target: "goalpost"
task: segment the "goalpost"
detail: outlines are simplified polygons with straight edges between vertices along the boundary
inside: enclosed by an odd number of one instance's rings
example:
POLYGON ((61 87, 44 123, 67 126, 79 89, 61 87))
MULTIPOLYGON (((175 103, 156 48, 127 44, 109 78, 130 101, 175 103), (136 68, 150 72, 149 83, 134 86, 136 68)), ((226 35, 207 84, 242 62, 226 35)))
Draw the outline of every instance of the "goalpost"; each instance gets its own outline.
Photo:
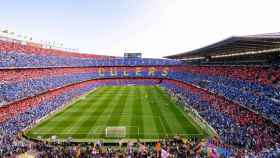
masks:
POLYGON ((110 127, 106 127, 105 132, 105 136, 111 138, 125 138, 126 136, 126 127, 124 126, 112 126, 110 127))

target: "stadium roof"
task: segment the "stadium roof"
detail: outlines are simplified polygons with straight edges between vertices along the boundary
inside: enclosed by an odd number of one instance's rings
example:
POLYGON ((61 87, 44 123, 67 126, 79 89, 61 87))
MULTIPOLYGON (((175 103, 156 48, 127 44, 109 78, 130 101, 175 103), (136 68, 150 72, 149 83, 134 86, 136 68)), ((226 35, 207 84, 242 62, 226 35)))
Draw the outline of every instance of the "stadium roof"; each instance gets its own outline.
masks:
POLYGON ((178 54, 167 56, 164 58, 177 59, 197 58, 201 57, 218 56, 225 56, 234 54, 238 54, 246 52, 250 53, 251 52, 260 52, 268 50, 273 51, 280 49, 280 32, 276 33, 273 33, 263 34, 244 36, 234 36, 210 45, 194 50, 191 51, 178 54))

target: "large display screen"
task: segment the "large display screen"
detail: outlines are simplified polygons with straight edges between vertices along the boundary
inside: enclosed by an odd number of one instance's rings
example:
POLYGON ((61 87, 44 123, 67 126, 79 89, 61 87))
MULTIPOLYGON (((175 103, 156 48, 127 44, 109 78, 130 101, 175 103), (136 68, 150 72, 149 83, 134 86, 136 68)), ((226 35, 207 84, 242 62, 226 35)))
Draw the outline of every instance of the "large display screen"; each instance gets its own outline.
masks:
POLYGON ((124 57, 127 58, 142 58, 142 53, 124 53, 124 57))

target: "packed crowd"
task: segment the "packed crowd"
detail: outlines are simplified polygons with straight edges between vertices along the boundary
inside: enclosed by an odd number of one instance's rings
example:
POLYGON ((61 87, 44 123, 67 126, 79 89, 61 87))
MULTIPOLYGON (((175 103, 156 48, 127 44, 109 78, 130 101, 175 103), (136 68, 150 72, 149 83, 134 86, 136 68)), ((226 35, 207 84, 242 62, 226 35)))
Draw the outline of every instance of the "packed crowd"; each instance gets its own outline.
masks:
POLYGON ((169 71, 176 71, 176 70, 178 66, 172 66, 174 67, 168 66, 161 66, 151 67, 141 66, 137 67, 86 67, 78 68, 80 67, 70 68, 47 68, 19 69, 0 69, 1 76, 0 77, 0 82, 3 83, 12 83, 26 80, 31 78, 33 79, 37 79, 44 78, 50 76, 59 76, 76 74, 85 73, 99 73, 104 74, 104 77, 110 77, 110 75, 107 75, 112 73, 115 77, 122 77, 120 76, 125 74, 123 73, 126 72, 130 78, 134 76, 131 74, 135 74, 136 68, 138 69, 141 68, 141 74, 143 71, 143 77, 146 77, 149 72, 149 70, 153 70, 154 76, 160 76, 156 74, 163 72, 163 68, 168 68, 169 71))
POLYGON ((58 89, 53 90, 47 93, 44 93, 40 95, 26 99, 18 103, 18 102, 3 108, 2 108, 0 128, 0 141, 1 151, 2 155, 4 155, 20 151, 24 148, 26 148, 26 145, 24 141, 18 141, 17 134, 24 129, 31 126, 36 123, 36 121, 46 116, 53 111, 59 108, 79 96, 94 89, 96 86, 109 85, 132 84, 138 84, 145 85, 156 84, 160 81, 151 79, 143 79, 139 80, 135 79, 131 80, 127 79, 121 80, 106 79, 108 80, 99 80, 89 81, 78 84, 72 85, 58 89))
POLYGON ((171 73, 169 77, 173 79, 179 80, 205 89, 209 91, 224 97, 234 102, 251 109, 252 110, 263 115, 267 118, 271 120, 276 123, 280 123, 280 89, 279 68, 273 68, 269 69, 263 68, 251 68, 235 67, 231 69, 230 67, 225 68, 217 67, 211 67, 207 72, 205 67, 181 67, 180 69, 181 73, 171 73), (259 70, 260 74, 258 77, 257 70, 259 70), (225 74, 228 70, 228 76, 225 74), (250 70, 253 72, 247 72, 250 70))
POLYGON ((115 143, 105 143, 101 140, 97 140, 96 142, 87 143, 63 142, 56 141, 50 142, 46 142, 40 141, 32 142, 27 140, 19 139, 16 141, 28 144, 23 146, 18 146, 17 151, 18 155, 23 155, 20 153, 27 153, 24 155, 31 155, 39 158, 52 157, 56 158, 65 157, 97 158, 105 157, 106 158, 111 158, 115 157, 120 158, 177 158, 202 157, 206 157, 206 156, 215 158, 222 157, 229 157, 234 154, 230 150, 217 146, 206 139, 198 140, 192 140, 179 137, 181 136, 177 136, 173 138, 163 139, 156 142, 125 141, 121 140, 115 143))
MULTIPOLYGON (((164 80, 162 84, 164 88, 168 89, 178 96, 183 103, 190 106, 199 112, 200 116, 202 116, 211 126, 215 128, 223 143, 226 144, 250 151, 250 155, 255 152, 258 153, 271 148, 274 149, 277 147, 274 145, 280 142, 280 127, 265 119, 261 116, 254 113, 244 108, 233 103, 228 101, 221 97, 208 92, 202 89, 176 81, 168 80, 164 80)), ((240 150, 244 154, 245 151, 240 150)))
POLYGON ((175 60, 162 59, 144 58, 140 59, 136 58, 125 58, 121 57, 113 59, 96 59, 68 57, 47 56, 43 56, 27 54, 15 52, 1 52, 0 55, 0 68, 11 68, 9 67, 18 68, 43 68, 50 67, 48 68, 55 67, 79 67, 102 66, 131 66, 154 65, 180 65, 183 63, 182 62, 175 60))
MULTIPOLYGON (((247 107, 261 114, 277 123, 280 122, 280 98, 279 69, 274 68, 267 72, 263 69, 259 68, 262 75, 253 81, 252 76, 256 76, 255 71, 251 72, 251 76, 247 76, 248 78, 243 77, 244 72, 249 72, 244 68, 236 68, 232 72, 233 76, 226 77, 219 66, 216 71, 209 68, 209 72, 202 74, 206 71, 204 67, 192 67, 195 69, 191 71, 190 67, 175 66, 171 66, 167 77, 173 79, 179 80, 207 89, 207 90, 225 97, 230 100, 247 107), (237 72, 240 73, 240 78, 237 80, 237 72), (221 75, 217 75, 219 71, 221 71, 221 75), (210 72, 214 74, 209 75, 210 72), (260 82, 264 80, 267 82, 260 82)), ((139 77, 128 67, 111 67, 104 69, 105 73, 100 76, 99 68, 62 68, 28 69, 20 69, 0 70, 1 74, 0 79, 0 86, 2 90, 0 97, 1 100, 0 105, 2 105, 30 96, 36 95, 48 90, 69 84, 81 82, 87 80, 99 78, 124 77, 139 77), (121 71, 127 68, 127 76, 121 71)), ((141 77, 150 77, 147 68, 142 67, 141 77)), ((153 77, 163 78, 158 71, 153 77)), ((229 68, 223 68, 227 70, 229 68)))
MULTIPOLYGON (((238 104, 248 108, 262 115, 276 123, 280 122, 280 97, 278 84, 272 85, 271 84, 265 85, 258 83, 252 83, 241 80, 235 80, 219 76, 200 74, 196 74, 185 71, 185 68, 180 66, 175 66, 171 67, 167 67, 169 71, 167 76, 162 76, 160 71, 155 72, 151 77, 147 67, 137 67, 142 69, 139 76, 137 76, 133 68, 127 67, 111 67, 103 68, 103 71, 100 75, 100 69, 96 68, 73 68, 31 69, 18 69, 0 70, 1 74, 0 79, 0 86, 1 90, 0 97, 0 106, 7 105, 25 98, 38 95, 49 90, 89 80, 100 78, 128 77, 146 77, 169 78, 183 81, 189 84, 192 84, 224 97, 238 104), (123 70, 127 71, 125 75, 123 70)), ((162 70, 162 66, 157 69, 162 70)))
MULTIPOLYGON (((1 81, 0 85, 1 89, 0 99, 1 99, 0 105, 5 105, 27 97, 34 96, 49 90, 72 84, 94 79, 101 77, 95 68, 95 70, 89 68, 72 70, 65 68, 57 69, 48 70, 50 69, 18 70, 1 70, 1 81), (55 75, 50 75, 55 73, 55 75)), ((265 91, 262 92, 263 96, 258 93, 248 93, 249 87, 246 92, 246 86, 251 85, 246 83, 235 83, 240 81, 235 81, 227 79, 217 79, 217 77, 213 77, 176 72, 177 71, 171 71, 168 77, 170 78, 179 80, 207 89, 207 90, 225 97, 230 100, 247 107, 257 112, 262 114, 276 123, 280 121, 280 116, 279 95, 277 94, 273 95, 274 99, 268 97, 265 91)), ((102 77, 127 77, 120 73, 113 76, 108 72, 103 75, 102 77)), ((129 77, 136 77, 135 73, 127 73, 129 77)), ((147 72, 140 77, 150 77, 147 72)), ((277 93, 280 91, 274 88, 272 93, 277 93)), ((160 74, 155 74, 155 77, 161 78, 160 74)))
POLYGON ((98 55, 86 54, 74 53, 51 49, 40 48, 23 44, 13 42, 1 41, 0 39, 0 68, 9 68, 13 67, 22 68, 35 68, 58 67, 78 67, 101 66, 127 66, 150 65, 178 65, 183 63, 177 60, 162 59, 144 58, 132 58, 114 57, 98 55))
MULTIPOLYGON (((95 68, 68 68, 34 69, 18 69, 0 70, 1 75, 0 78, 0 87, 1 91, 0 96, 0 106, 6 105, 19 100, 23 99, 27 97, 34 96, 49 90, 61 87, 68 85, 94 79, 101 78, 124 77, 122 78, 131 77, 137 77, 136 73, 135 68, 127 67, 108 67, 103 69, 95 68)), ((160 78, 163 67, 158 67, 153 76, 149 76, 150 77, 156 77, 160 78)), ((148 67, 137 67, 142 69, 143 75, 142 77, 148 77, 148 67)))
POLYGON ((187 72, 189 72, 195 74, 204 74, 212 76, 219 76, 229 78, 236 80, 241 80, 246 81, 252 83, 258 83, 262 85, 270 85, 276 83, 280 76, 280 72, 279 68, 275 67, 261 67, 255 66, 257 67, 250 66, 252 67, 244 66, 186 66, 182 68, 182 71, 187 72))
MULTIPOLYGON (((76 84, 69 84, 68 86, 60 87, 54 88, 56 89, 49 90, 33 97, 29 97, 21 100, 19 101, 13 102, 7 105, 0 107, 0 122, 2 122, 5 120, 25 111, 30 108, 36 106, 40 103, 44 101, 44 102, 48 102, 50 97, 54 94, 58 93, 62 91, 68 91, 78 87, 85 84, 92 84, 100 86, 105 85, 127 84, 131 84, 136 83, 146 85, 151 84, 155 84, 159 82, 159 79, 121 79, 117 80, 111 79, 102 79, 98 80, 90 80, 86 81, 76 84)), ((67 79, 66 77, 65 80, 67 79)))
MULTIPOLYGON (((130 84, 153 85, 158 84, 169 90, 185 104, 197 110, 202 117, 217 131, 222 141, 222 145, 226 144, 230 147, 243 149, 234 152, 243 155, 271 156, 279 154, 280 130, 280 69, 276 67, 258 67, 182 66, 181 61, 162 59, 133 59, 72 53, 57 50, 40 48, 24 44, 0 41, 0 130, 0 153, 4 155, 26 151, 29 143, 16 135, 25 128, 35 123, 35 121, 47 115, 73 99, 93 89, 97 86, 130 84), (164 74, 164 65, 168 65, 168 73, 164 74), (138 79, 125 79, 128 77, 143 77, 138 79), (148 66, 156 66, 151 71, 148 66), (99 78, 114 78, 103 80, 99 78), (168 80, 167 78, 178 80, 176 81, 168 80), (145 78, 159 78, 157 79, 143 79, 145 78), (117 67, 105 67, 107 66, 119 66, 117 67)), ((56 146, 51 146, 50 151, 63 150, 67 150, 56 146)), ((48 144, 41 144, 41 147, 48 147, 48 144)), ((90 151, 84 148, 86 153, 90 151)), ((119 152, 125 155, 125 151, 119 152)))
POLYGON ((60 50, 55 49, 51 49, 43 48, 42 47, 27 43, 19 41, 14 41, 0 40, 0 52, 16 52, 29 54, 45 56, 52 56, 67 57, 72 56, 70 57, 85 58, 106 59, 107 58, 115 58, 111 56, 100 55, 90 54, 82 54, 78 52, 68 52, 60 50))
MULTIPOLYGON (((232 146, 247 150, 248 154, 267 154, 269 150, 271 153, 278 154, 278 147, 274 142, 280 142, 279 127, 266 120, 260 116, 244 108, 206 91, 193 86, 184 84, 180 82, 172 80, 148 79, 121 79, 117 80, 113 79, 106 79, 104 80, 98 80, 88 81, 78 84, 71 85, 66 87, 54 90, 22 101, 18 103, 17 102, 3 109, 1 118, 5 117, 0 127, 1 135, 0 143, 3 147, 1 150, 2 154, 20 153, 26 151, 28 147, 26 140, 19 140, 20 138, 16 137, 17 133, 27 127, 35 123, 35 121, 47 115, 52 111, 60 107, 74 98, 91 90, 97 86, 108 85, 125 85, 130 84, 153 85, 159 84, 172 92, 186 104, 197 110, 202 117, 213 127, 216 129, 222 141, 221 145, 228 144, 227 148, 231 148, 232 146)), ((54 147, 49 150, 56 150, 60 149, 64 152, 66 149, 54 147)), ((245 150, 240 150, 242 155, 246 154, 245 150)), ((125 152, 120 153, 125 154, 125 152)))

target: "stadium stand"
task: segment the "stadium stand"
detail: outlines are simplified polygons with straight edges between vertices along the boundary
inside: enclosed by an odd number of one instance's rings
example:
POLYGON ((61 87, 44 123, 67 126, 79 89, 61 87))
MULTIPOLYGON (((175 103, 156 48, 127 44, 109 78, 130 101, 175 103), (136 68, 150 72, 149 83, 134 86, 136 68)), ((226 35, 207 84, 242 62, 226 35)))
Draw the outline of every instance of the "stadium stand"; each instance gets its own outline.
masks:
POLYGON ((279 127, 250 111, 249 110, 230 102, 225 99, 203 90, 196 87, 175 81, 166 80, 162 82, 164 83, 161 85, 177 94, 181 94, 182 98, 187 105, 190 105, 198 111, 202 117, 210 123, 212 127, 216 128, 217 131, 222 140, 228 144, 230 144, 241 147, 254 149, 258 151, 267 146, 274 143, 274 141, 279 142, 279 132, 279 127))
POLYGON ((129 59, 116 57, 106 56, 102 56, 76 53, 59 51, 60 50, 46 49, 29 46, 24 45, 19 43, 6 41, 0 41, 0 48, 1 52, 0 57, 0 68, 35 68, 58 67, 78 67, 101 66, 123 66, 154 65, 179 65, 181 62, 177 60, 159 59, 148 59, 150 58, 143 59, 133 58, 129 59))
MULTIPOLYGON (((6 156, 23 153, 34 149, 40 157, 44 157, 51 153, 63 157, 77 156, 82 157, 114 156, 118 155, 139 157, 152 156, 156 157, 167 151, 171 155, 175 157, 200 155, 202 157, 206 154, 199 151, 202 140, 190 140, 186 141, 179 138, 158 142, 163 146, 160 151, 155 148, 153 143, 146 145, 140 143, 128 146, 124 149, 116 149, 109 147, 102 147, 98 144, 50 144, 42 142, 34 142, 26 139, 21 136, 22 131, 34 125, 39 120, 47 116, 52 112, 58 110, 84 94, 100 86, 107 85, 126 85, 130 84, 143 85, 158 85, 166 89, 172 95, 176 96, 183 104, 196 110, 202 118, 218 132, 218 138, 210 139, 203 143, 203 147, 211 144, 219 148, 221 156, 228 157, 232 156, 239 157, 249 156, 262 157, 276 157, 280 155, 280 74, 279 66, 267 59, 264 66, 255 60, 248 65, 230 65, 233 55, 218 64, 216 59, 212 59, 207 52, 215 56, 222 55, 227 58, 225 47, 229 47, 228 42, 233 47, 241 42, 251 42, 252 38, 269 42, 272 37, 268 36, 251 36, 244 38, 231 38, 209 47, 197 50, 194 52, 171 56, 176 59, 191 57, 202 57, 208 59, 198 62, 187 62, 171 59, 129 59, 125 58, 82 54, 29 46, 14 42, 0 41, 0 144, 0 154, 6 156)), ((259 44, 256 48, 236 49, 236 53, 255 50, 272 53, 274 56, 277 45, 272 45, 268 52, 259 44)), ((244 55, 239 60, 235 55, 236 63, 244 63, 244 55)), ((272 36, 274 41, 279 37, 272 36)), ((263 54, 258 53, 258 57, 263 54)), ((215 154, 214 150, 211 154, 215 154)))

